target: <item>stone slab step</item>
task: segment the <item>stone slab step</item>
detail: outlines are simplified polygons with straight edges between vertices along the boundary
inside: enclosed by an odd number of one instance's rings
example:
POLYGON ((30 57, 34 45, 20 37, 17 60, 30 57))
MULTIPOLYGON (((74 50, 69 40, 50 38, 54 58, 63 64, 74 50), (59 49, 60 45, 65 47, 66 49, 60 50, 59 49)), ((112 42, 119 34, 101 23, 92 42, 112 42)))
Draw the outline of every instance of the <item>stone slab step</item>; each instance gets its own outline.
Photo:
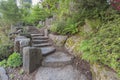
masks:
POLYGON ((50 43, 42 43, 40 44, 32 44, 33 47, 45 47, 53 45, 50 43))
POLYGON ((54 47, 50 46, 51 47, 45 47, 41 48, 42 54, 44 56, 46 56, 55 52, 56 49, 54 47))
POLYGON ((68 65, 68 66, 56 68, 46 67, 40 67, 37 72, 35 76, 35 80, 88 80, 86 76, 83 74, 81 74, 83 73, 74 68, 70 65, 68 65))
POLYGON ((8 77, 6 71, 3 67, 0 67, 0 80, 8 80, 8 77))
POLYGON ((40 36, 36 37, 32 37, 33 40, 44 40, 48 39, 48 37, 40 36))
POLYGON ((49 41, 47 40, 33 40, 32 43, 37 44, 43 43, 47 43, 49 41))
POLYGON ((42 34, 31 34, 31 36, 45 36, 42 34))
POLYGON ((50 55, 43 59, 42 65, 45 67, 59 67, 68 65, 72 63, 73 57, 73 56, 65 54, 67 53, 61 52, 55 52, 55 53, 50 55))

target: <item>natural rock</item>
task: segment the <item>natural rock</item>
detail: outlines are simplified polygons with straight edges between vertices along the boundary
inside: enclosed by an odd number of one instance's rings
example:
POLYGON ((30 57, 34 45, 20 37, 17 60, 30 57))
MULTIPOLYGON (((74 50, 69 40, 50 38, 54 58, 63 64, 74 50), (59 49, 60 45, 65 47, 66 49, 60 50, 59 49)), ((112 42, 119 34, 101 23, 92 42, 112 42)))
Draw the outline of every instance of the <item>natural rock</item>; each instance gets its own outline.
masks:
POLYGON ((19 41, 14 41, 14 52, 16 52, 20 53, 20 45, 19 41))
POLYGON ((31 40, 31 35, 29 34, 22 34, 24 33, 20 34, 20 36, 25 36, 26 38, 30 38, 31 40))
POLYGON ((49 41, 47 40, 32 40, 32 43, 35 44, 46 43, 49 41))
POLYGON ((28 38, 24 39, 21 39, 20 42, 20 53, 23 54, 23 48, 31 45, 30 39, 28 38))
POLYGON ((69 36, 65 36, 59 35, 49 34, 49 38, 54 42, 56 46, 60 47, 64 46, 65 42, 68 37, 69 36))
POLYGON ((0 80, 8 80, 8 75, 7 77, 6 72, 4 68, 2 67, 0 67, 0 80))
POLYGON ((43 64, 41 65, 48 67, 61 67, 72 64, 73 58, 74 57, 63 52, 56 52, 53 54, 48 56, 43 60, 43 64))
POLYGON ((32 45, 31 44, 30 38, 27 38, 23 36, 18 36, 15 38, 14 45, 14 51, 22 54, 23 52, 22 53, 23 47, 25 47, 32 45))
POLYGON ((70 65, 67 65, 69 66, 55 68, 47 67, 40 67, 35 77, 35 80, 87 80, 86 76, 82 74, 82 73, 75 69, 70 65))
POLYGON ((43 43, 39 44, 32 44, 33 47, 42 47, 51 46, 51 43, 43 43))
POLYGON ((79 35, 74 35, 76 36, 73 36, 67 39, 65 45, 66 50, 67 49, 69 53, 75 56, 80 56, 82 54, 79 49, 80 43, 82 39, 79 35))
POLYGON ((50 54, 55 52, 56 49, 54 47, 50 46, 48 47, 43 47, 41 48, 41 52, 43 56, 46 56, 50 54))
POLYGON ((43 36, 43 34, 31 34, 31 36, 43 36))
POLYGON ((35 36, 31 38, 34 40, 44 40, 48 39, 48 37, 42 36, 35 36))
POLYGON ((96 64, 92 64, 94 65, 91 65, 91 69, 93 78, 93 80, 120 80, 120 78, 118 78, 117 74, 112 70, 107 67, 96 64))
POLYGON ((41 49, 40 48, 32 47, 24 47, 23 52, 23 69, 26 71, 24 72, 31 73, 37 69, 39 67, 40 67, 42 59, 41 49))
POLYGON ((20 54, 20 41, 21 39, 25 39, 27 37, 21 36, 17 36, 14 41, 14 52, 19 52, 20 54))

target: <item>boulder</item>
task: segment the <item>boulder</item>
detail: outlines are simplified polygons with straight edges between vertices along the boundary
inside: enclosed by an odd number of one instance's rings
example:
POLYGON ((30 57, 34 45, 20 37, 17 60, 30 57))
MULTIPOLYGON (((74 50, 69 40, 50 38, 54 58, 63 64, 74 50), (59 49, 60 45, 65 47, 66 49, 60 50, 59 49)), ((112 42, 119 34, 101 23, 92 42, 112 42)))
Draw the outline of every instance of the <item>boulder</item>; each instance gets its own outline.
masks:
POLYGON ((49 34, 49 38, 54 42, 56 46, 60 47, 64 46, 65 43, 68 37, 69 36, 65 36, 59 35, 49 34))
POLYGON ((80 56, 82 54, 79 49, 80 43, 82 41, 82 37, 78 36, 80 35, 75 35, 71 37, 70 37, 66 40, 65 47, 67 49, 69 53, 75 56, 80 56))
POLYGON ((100 64, 95 64, 91 65, 91 68, 93 80, 120 80, 120 78, 118 78, 117 74, 112 70, 107 67, 99 65, 100 64))
POLYGON ((31 41, 30 38, 27 38, 23 36, 18 36, 15 38, 14 45, 14 51, 22 54, 24 52, 22 52, 24 47, 30 46, 31 45, 31 41))
POLYGON ((19 52, 20 54, 20 41, 21 39, 25 39, 27 37, 21 36, 17 36, 14 41, 14 52, 19 52))
POLYGON ((8 80, 8 77, 4 68, 2 67, 0 67, 0 80, 8 80))
POLYGON ((66 54, 68 53, 60 52, 55 52, 55 53, 48 56, 44 58, 42 65, 42 66, 47 67, 64 67, 64 66, 72 64, 73 60, 74 57, 70 55, 66 54))
POLYGON ((41 49, 40 48, 32 47, 24 47, 23 50, 23 68, 25 72, 30 73, 34 72, 35 70, 41 66, 42 62, 42 58, 41 49))
POLYGON ((31 45, 30 43, 30 39, 28 38, 20 40, 20 51, 21 55, 23 52, 23 48, 31 45))

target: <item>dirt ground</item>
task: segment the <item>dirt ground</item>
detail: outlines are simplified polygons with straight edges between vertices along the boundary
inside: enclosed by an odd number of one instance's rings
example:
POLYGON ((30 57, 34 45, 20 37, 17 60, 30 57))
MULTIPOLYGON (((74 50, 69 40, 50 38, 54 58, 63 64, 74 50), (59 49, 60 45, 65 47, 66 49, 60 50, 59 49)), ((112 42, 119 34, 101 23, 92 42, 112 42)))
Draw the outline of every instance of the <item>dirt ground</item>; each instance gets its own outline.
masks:
POLYGON ((78 70, 83 73, 83 74, 87 76, 88 80, 92 80, 92 74, 90 70, 90 66, 88 62, 85 61, 80 59, 81 58, 74 58, 73 65, 76 69, 77 67, 77 71, 78 70))
POLYGON ((6 69, 8 77, 9 77, 9 80, 35 80, 34 77, 35 79, 35 74, 37 70, 34 72, 30 74, 25 73, 22 68, 22 67, 18 68, 8 68, 6 69))

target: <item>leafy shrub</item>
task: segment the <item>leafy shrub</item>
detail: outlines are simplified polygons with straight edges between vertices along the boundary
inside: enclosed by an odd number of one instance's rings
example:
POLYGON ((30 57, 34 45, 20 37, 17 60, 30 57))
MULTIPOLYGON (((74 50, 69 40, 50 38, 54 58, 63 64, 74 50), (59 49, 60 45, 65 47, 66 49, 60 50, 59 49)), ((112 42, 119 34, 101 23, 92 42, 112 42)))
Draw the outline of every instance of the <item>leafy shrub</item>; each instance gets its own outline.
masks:
POLYGON ((9 56, 13 51, 13 45, 10 44, 6 45, 8 44, 4 45, 0 45, 0 58, 1 60, 5 58, 8 58, 9 56))
POLYGON ((5 67, 3 68, 7 67, 7 61, 6 60, 2 60, 0 63, 0 67, 5 67))
POLYGON ((57 22, 54 24, 52 26, 50 30, 52 32, 58 34, 66 35, 70 35, 74 34, 78 32, 78 29, 76 25, 77 24, 67 23, 63 20, 58 22, 57 22))
POLYGON ((11 55, 10 55, 7 61, 7 65, 10 67, 14 67, 12 68, 19 67, 22 63, 22 58, 20 54, 15 52, 11 55))
POLYGON ((24 23, 27 25, 37 25, 39 21, 44 21, 48 16, 49 18, 49 13, 46 12, 45 9, 39 7, 39 5, 37 5, 32 8, 31 9, 31 13, 24 18, 24 23))
POLYGON ((55 34, 57 34, 57 29, 56 24, 52 24, 54 25, 51 25, 50 29, 50 33, 51 32, 55 34))
POLYGON ((82 56, 82 58, 90 62, 95 63, 93 62, 98 62, 108 66, 114 69, 119 75, 120 77, 120 24, 119 19, 116 19, 116 20, 108 22, 107 24, 103 24, 100 28, 96 34, 92 34, 91 38, 88 39, 83 41, 81 44, 80 50, 84 53, 82 56))

